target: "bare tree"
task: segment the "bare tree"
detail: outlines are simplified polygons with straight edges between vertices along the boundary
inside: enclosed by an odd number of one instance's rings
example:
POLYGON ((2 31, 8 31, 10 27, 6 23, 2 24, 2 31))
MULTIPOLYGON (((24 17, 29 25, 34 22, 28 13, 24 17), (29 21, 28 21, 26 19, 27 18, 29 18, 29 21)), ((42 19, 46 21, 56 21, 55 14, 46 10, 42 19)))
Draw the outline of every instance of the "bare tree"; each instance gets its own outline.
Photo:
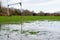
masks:
POLYGON ((0 1, 0 17, 2 14, 1 3, 0 1))
POLYGON ((23 16, 32 16, 32 15, 31 11, 27 10, 25 10, 21 13, 23 13, 23 16))
POLYGON ((1 7, 1 1, 0 3, 0 9, 1 7))
POLYGON ((36 15, 40 16, 44 16, 45 13, 42 11, 41 11, 36 15))

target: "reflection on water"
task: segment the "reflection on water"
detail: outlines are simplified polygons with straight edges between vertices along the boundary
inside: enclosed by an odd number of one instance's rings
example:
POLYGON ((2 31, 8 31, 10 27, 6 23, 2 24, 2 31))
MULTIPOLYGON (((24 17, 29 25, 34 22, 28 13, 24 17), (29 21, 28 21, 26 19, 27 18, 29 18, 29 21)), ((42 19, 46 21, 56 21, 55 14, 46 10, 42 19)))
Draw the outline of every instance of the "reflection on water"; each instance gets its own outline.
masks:
MULTIPOLYGON (((60 30, 59 32, 60 28, 60 21, 35 21, 33 22, 27 23, 23 23, 23 25, 21 26, 23 26, 22 39, 25 40, 60 40, 60 30)), ((19 24, 4 24, 0 25, 0 40, 8 40, 6 39, 11 40, 20 40, 20 36, 21 38, 20 34, 21 36, 20 31, 21 25, 19 24), (9 39, 7 36, 9 33, 9 39)))

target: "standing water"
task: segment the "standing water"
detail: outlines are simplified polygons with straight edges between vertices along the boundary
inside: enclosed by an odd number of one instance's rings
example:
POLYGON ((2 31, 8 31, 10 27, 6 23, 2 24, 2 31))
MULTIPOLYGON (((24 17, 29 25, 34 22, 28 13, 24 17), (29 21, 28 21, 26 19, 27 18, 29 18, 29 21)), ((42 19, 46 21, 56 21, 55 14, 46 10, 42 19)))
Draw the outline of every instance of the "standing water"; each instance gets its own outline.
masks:
MULTIPOLYGON (((23 25, 22 40, 60 40, 60 31, 59 30, 60 30, 60 21, 33 21, 33 22, 23 23, 22 27, 23 25)), ((7 38, 10 40, 20 40, 20 38, 21 36, 20 36, 21 34, 20 34, 21 24, 9 24, 9 25, 8 24, 2 24, 2 25, 0 25, 0 40, 7 40, 7 38), (9 38, 7 36, 9 32, 9 38), (10 28, 8 29, 8 27, 10 28), (9 31, 8 31, 9 30, 9 31)))

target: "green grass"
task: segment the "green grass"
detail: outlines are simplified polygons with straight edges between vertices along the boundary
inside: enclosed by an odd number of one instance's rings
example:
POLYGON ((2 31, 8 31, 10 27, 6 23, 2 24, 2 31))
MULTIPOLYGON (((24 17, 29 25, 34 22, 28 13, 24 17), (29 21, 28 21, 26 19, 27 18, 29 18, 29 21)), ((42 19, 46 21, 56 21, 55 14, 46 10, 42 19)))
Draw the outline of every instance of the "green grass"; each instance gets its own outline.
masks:
POLYGON ((20 19, 22 19, 18 16, 0 16, 0 23, 5 23, 3 24, 8 23, 20 23, 20 19))
POLYGON ((35 35, 40 32, 28 32, 32 35, 35 35))
POLYGON ((17 29, 15 29, 10 32, 18 32, 20 30, 17 29))
MULTIPOLYGON (((24 22, 32 21, 39 20, 45 20, 56 21, 60 21, 60 16, 24 16, 22 17, 24 22)), ((0 16, 0 24, 5 23, 21 23, 21 16, 0 16)))

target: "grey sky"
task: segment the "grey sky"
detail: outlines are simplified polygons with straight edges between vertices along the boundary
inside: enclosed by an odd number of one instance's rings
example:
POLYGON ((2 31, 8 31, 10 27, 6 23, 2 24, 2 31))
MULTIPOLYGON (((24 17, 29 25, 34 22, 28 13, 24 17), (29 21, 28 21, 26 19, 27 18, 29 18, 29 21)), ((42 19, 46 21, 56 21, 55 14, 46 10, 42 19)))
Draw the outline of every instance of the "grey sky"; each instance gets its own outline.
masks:
MULTIPOLYGON (((41 11, 48 12, 55 12, 60 11, 60 0, 22 0, 23 2, 23 9, 26 9, 37 12, 41 11)), ((21 0, 8 0, 9 5, 10 4, 19 2, 21 0)), ((0 1, 2 1, 3 5, 6 6, 7 6, 7 2, 6 4, 7 0, 1 0, 0 1)), ((20 6, 19 5, 15 5, 13 6, 9 6, 12 7, 20 9, 20 6)))

